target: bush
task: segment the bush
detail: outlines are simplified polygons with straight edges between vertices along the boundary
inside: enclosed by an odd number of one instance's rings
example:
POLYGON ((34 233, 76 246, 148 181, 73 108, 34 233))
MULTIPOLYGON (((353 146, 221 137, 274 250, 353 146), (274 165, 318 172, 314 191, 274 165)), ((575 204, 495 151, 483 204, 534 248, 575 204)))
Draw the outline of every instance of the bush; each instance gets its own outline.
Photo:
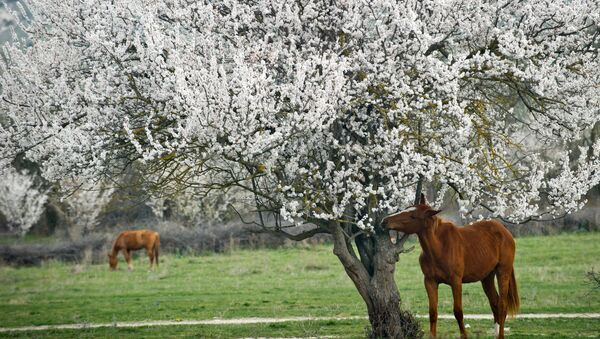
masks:
POLYGON ((106 239, 101 236, 93 236, 78 242, 65 241, 52 244, 31 244, 9 245, 0 245, 0 259, 4 264, 15 265, 39 265, 48 260, 72 261, 79 262, 85 261, 94 262, 101 262, 100 253, 103 253, 102 259, 105 257, 106 239))
MULTIPOLYGON (((195 254, 209 252, 225 252, 238 249, 276 247, 286 245, 290 243, 286 238, 274 234, 266 233, 258 233, 253 231, 246 225, 234 222, 226 223, 216 226, 201 226, 193 228, 185 228, 176 223, 170 222, 159 222, 154 229, 160 233, 161 241, 161 249, 166 252, 177 253, 190 253, 195 254)), ((321 243, 327 240, 328 236, 318 236, 305 241, 305 243, 321 243)))

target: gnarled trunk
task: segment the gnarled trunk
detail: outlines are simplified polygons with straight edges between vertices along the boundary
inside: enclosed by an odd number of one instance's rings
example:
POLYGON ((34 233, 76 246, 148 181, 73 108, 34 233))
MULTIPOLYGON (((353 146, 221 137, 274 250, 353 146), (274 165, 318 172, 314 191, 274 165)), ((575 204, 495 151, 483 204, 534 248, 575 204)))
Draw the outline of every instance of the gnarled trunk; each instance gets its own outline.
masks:
POLYGON ((334 253, 340 260, 367 306, 371 329, 370 338, 421 338, 423 334, 416 319, 408 312, 400 310, 400 296, 394 279, 395 265, 398 260, 401 249, 390 241, 389 236, 384 232, 367 237, 362 235, 355 238, 359 256, 357 256, 348 238, 344 233, 340 225, 332 222, 330 229, 334 239, 334 253))

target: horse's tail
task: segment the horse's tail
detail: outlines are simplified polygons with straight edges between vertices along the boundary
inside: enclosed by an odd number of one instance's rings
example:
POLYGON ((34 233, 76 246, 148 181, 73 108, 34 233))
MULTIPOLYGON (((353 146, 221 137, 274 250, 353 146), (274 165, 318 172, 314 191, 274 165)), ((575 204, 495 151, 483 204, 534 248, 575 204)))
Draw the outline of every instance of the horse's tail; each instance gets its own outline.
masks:
POLYGON ((155 262, 157 267, 159 266, 159 257, 160 241, 160 237, 158 233, 156 233, 156 239, 154 245, 154 250, 153 248, 155 258, 155 262))
POLYGON ((514 267, 513 269, 509 283, 508 295, 507 306, 507 313, 514 317, 518 313, 520 305, 517 284, 515 276, 514 267))

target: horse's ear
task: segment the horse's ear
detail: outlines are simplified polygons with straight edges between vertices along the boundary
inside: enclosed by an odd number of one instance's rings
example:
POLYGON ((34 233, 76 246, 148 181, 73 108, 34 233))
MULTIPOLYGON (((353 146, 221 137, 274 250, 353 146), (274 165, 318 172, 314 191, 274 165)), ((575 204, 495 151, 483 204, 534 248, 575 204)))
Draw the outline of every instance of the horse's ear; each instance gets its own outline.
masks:
POLYGON ((420 204, 426 204, 426 199, 424 193, 421 193, 420 200, 420 204))
POLYGON ((441 210, 436 210, 430 209, 425 212, 425 213, 427 217, 432 217, 441 212, 443 211, 441 210))

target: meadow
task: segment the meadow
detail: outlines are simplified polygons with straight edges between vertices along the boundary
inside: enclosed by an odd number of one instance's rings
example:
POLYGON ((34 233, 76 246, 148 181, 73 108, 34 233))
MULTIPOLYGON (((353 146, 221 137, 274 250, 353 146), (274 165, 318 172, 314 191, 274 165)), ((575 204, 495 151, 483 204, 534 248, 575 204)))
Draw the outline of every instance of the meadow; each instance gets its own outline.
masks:
MULTIPOLYGON (((365 306, 328 245, 297 246, 276 249, 242 250, 226 254, 209 254, 196 256, 162 255, 159 269, 148 272, 148 261, 145 254, 138 255, 134 262, 134 271, 128 272, 121 257, 118 272, 109 272, 107 264, 89 265, 50 261, 39 267, 0 267, 0 327, 79 323, 106 323, 126 321, 165 320, 188 320, 222 318, 309 316, 324 317, 366 316, 365 306)), ((517 239, 516 272, 521 300, 521 313, 567 313, 600 312, 600 294, 585 277, 588 270, 600 271, 600 233, 577 233, 542 237, 523 237, 517 239)), ((289 322, 272 324, 172 326, 132 328, 105 328, 74 330, 58 330, 0 333, 0 337, 78 337, 192 337, 211 338, 336 336, 342 338, 361 338, 365 336, 367 319, 289 322)), ((548 337, 553 338, 596 337, 600 335, 600 319, 509 319, 507 323, 510 338, 548 337)), ((415 242, 415 251, 401 255, 397 268, 396 278, 404 307, 418 314, 427 315, 427 300, 418 263, 419 247, 415 242)), ((492 314, 479 282, 463 286, 463 303, 465 314, 492 314)), ((472 337, 492 337, 492 320, 467 320, 472 337)), ((452 314, 452 300, 449 286, 441 285, 439 314, 452 314)), ((438 331, 442 336, 456 337, 458 330, 454 320, 441 320, 438 331)), ((428 320, 422 317, 423 328, 428 332, 428 320)))

